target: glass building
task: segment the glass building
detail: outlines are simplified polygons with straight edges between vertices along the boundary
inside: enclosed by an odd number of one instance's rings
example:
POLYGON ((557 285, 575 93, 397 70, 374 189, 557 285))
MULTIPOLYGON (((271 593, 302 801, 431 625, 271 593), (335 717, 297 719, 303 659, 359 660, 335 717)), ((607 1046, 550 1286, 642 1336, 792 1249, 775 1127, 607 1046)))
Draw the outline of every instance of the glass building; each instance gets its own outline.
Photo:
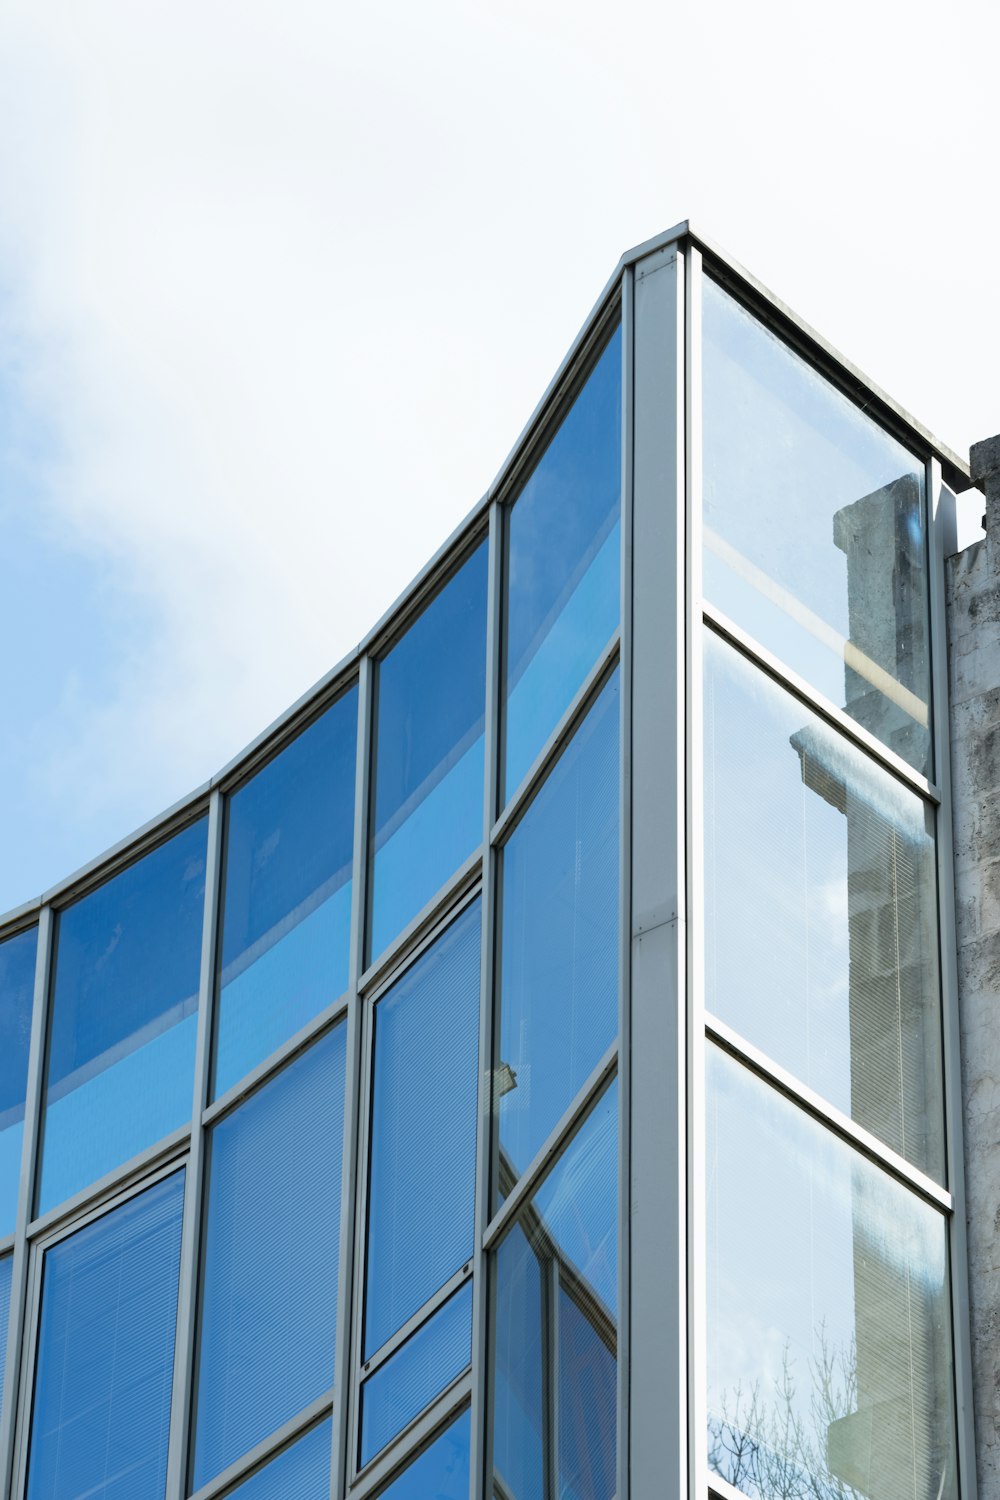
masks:
POLYGON ((0 1481, 9 1500, 619 1500, 714 1494, 724 1500, 955 1500, 973 1489, 952 868, 941 517, 964 466, 686 223, 625 255, 490 491, 386 618, 313 692, 184 805, 0 924, 0 1068, 6 1101, 0 1119, 0 1481))

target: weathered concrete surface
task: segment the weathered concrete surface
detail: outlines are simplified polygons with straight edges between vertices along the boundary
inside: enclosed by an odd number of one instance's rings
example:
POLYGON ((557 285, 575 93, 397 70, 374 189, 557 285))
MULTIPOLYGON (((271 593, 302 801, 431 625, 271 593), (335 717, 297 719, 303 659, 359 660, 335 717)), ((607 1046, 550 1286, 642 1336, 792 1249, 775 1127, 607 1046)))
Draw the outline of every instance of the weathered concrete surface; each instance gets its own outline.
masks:
POLYGON ((987 537, 949 561, 947 575, 951 704, 951 753, 953 790, 959 993, 963 1049, 963 1077, 973 1365, 979 1500, 1000 1500, 1000 435, 972 447, 972 476, 986 491, 987 537))

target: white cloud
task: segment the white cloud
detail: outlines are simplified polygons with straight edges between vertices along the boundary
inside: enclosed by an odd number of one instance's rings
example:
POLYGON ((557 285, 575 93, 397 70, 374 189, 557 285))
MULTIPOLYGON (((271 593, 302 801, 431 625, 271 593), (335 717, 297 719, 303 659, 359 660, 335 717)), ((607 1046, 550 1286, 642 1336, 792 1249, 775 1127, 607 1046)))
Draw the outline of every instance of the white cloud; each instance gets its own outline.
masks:
POLYGON ((660 6, 445 0, 348 8, 316 3, 7 0, 0 16, 0 304, 0 342, 21 347, 17 390, 59 437, 35 481, 62 542, 91 554, 126 621, 130 598, 157 621, 155 646, 122 644, 100 693, 79 682, 71 735, 50 746, 34 773, 54 816, 74 815, 81 796, 110 838, 208 774, 357 641, 487 485, 622 248, 685 214, 709 210, 711 228, 889 386, 897 374, 924 417, 962 435, 960 412, 974 408, 974 436, 991 426, 973 382, 953 391, 942 352, 958 348, 954 328, 929 337, 920 320, 956 316, 969 326, 976 294, 993 296, 992 247, 976 242, 966 293, 943 273, 944 240, 930 229, 927 185, 938 191, 946 166, 958 192, 986 158, 991 79, 961 121, 933 103, 925 49, 933 37, 937 65, 964 52, 959 29, 990 14, 971 5, 944 35, 929 9, 847 5, 819 36, 816 14, 779 0, 752 11, 729 3, 674 15, 660 6))

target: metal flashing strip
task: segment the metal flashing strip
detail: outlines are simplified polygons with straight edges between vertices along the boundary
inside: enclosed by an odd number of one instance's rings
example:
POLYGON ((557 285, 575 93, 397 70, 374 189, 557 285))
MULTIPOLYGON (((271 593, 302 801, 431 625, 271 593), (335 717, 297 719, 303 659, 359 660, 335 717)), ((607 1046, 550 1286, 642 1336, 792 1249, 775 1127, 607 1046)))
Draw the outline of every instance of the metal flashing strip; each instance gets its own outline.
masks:
POLYGON ((523 1171, 488 1226, 483 1237, 483 1251, 488 1252, 495 1247, 542 1184, 550 1171, 557 1163, 564 1147, 602 1097, 610 1081, 617 1074, 619 1042, 615 1041, 608 1049, 527 1167, 523 1171))
POLYGON ((563 751, 590 710, 619 663, 621 631, 617 627, 607 642, 551 734, 493 826, 489 836, 490 845, 497 847, 503 844, 528 810, 563 751))
POLYGON ((466 1370, 447 1386, 443 1392, 389 1444, 359 1472, 350 1489, 351 1500, 363 1500, 385 1487, 413 1462, 454 1420, 469 1403, 471 1392, 471 1374, 466 1370))
POLYGON ((876 383, 777 296, 762 282, 720 247, 689 224, 687 237, 705 254, 705 268, 716 280, 732 282, 731 290, 834 384, 908 446, 917 448, 921 457, 935 456, 940 462, 947 481, 961 492, 972 487, 968 464, 890 396, 876 383))
POLYGON ((296 1033, 284 1042, 224 1093, 205 1107, 202 1120, 206 1129, 221 1117, 239 1106, 293 1059, 304 1051, 325 1032, 332 1029, 347 1016, 349 997, 346 992, 326 1007, 296 1033))
POLYGON ((259 1471, 330 1413, 333 1400, 333 1392, 327 1392, 284 1423, 275 1431, 230 1465, 225 1470, 195 1492, 190 1500, 216 1500, 259 1471))
POLYGON ((783 688, 913 791, 934 805, 940 804, 941 796, 938 787, 858 722, 813 687, 706 599, 701 605, 705 625, 759 668, 779 686, 783 688))
POLYGON ((459 1290, 472 1278, 472 1258, 470 1254, 470 1259, 448 1278, 386 1341, 381 1347, 365 1360, 361 1370, 361 1387, 383 1365, 459 1290))
POLYGON ((422 952, 445 918, 457 913, 477 891, 481 873, 482 847, 478 845, 472 853, 389 945, 369 965, 358 980, 358 989, 366 998, 374 993, 380 994, 388 984, 422 952))
POLYGON ((710 1014, 705 1015, 705 1036, 850 1146, 944 1213, 951 1214, 955 1208, 952 1194, 865 1128, 831 1104, 821 1095, 744 1038, 731 1027, 710 1014))

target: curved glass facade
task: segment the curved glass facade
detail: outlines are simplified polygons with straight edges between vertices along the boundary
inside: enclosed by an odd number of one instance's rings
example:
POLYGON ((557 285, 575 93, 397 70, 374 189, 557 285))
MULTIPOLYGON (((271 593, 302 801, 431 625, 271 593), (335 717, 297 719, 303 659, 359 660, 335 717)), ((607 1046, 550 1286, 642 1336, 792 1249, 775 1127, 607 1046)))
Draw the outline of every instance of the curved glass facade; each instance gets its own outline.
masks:
POLYGON ((940 865, 942 704, 932 693, 945 643, 929 563, 939 454, 900 419, 873 420, 819 345, 682 228, 625 259, 498 480, 447 551, 358 652, 213 784, 159 825, 0 927, 0 1348, 0 1463, 14 1500, 201 1500, 298 1495, 335 1500, 638 1500, 655 1493, 775 1500, 955 1500, 969 1455, 960 1413, 968 1376, 955 1231, 955 1064, 948 1045, 947 884, 940 865))

